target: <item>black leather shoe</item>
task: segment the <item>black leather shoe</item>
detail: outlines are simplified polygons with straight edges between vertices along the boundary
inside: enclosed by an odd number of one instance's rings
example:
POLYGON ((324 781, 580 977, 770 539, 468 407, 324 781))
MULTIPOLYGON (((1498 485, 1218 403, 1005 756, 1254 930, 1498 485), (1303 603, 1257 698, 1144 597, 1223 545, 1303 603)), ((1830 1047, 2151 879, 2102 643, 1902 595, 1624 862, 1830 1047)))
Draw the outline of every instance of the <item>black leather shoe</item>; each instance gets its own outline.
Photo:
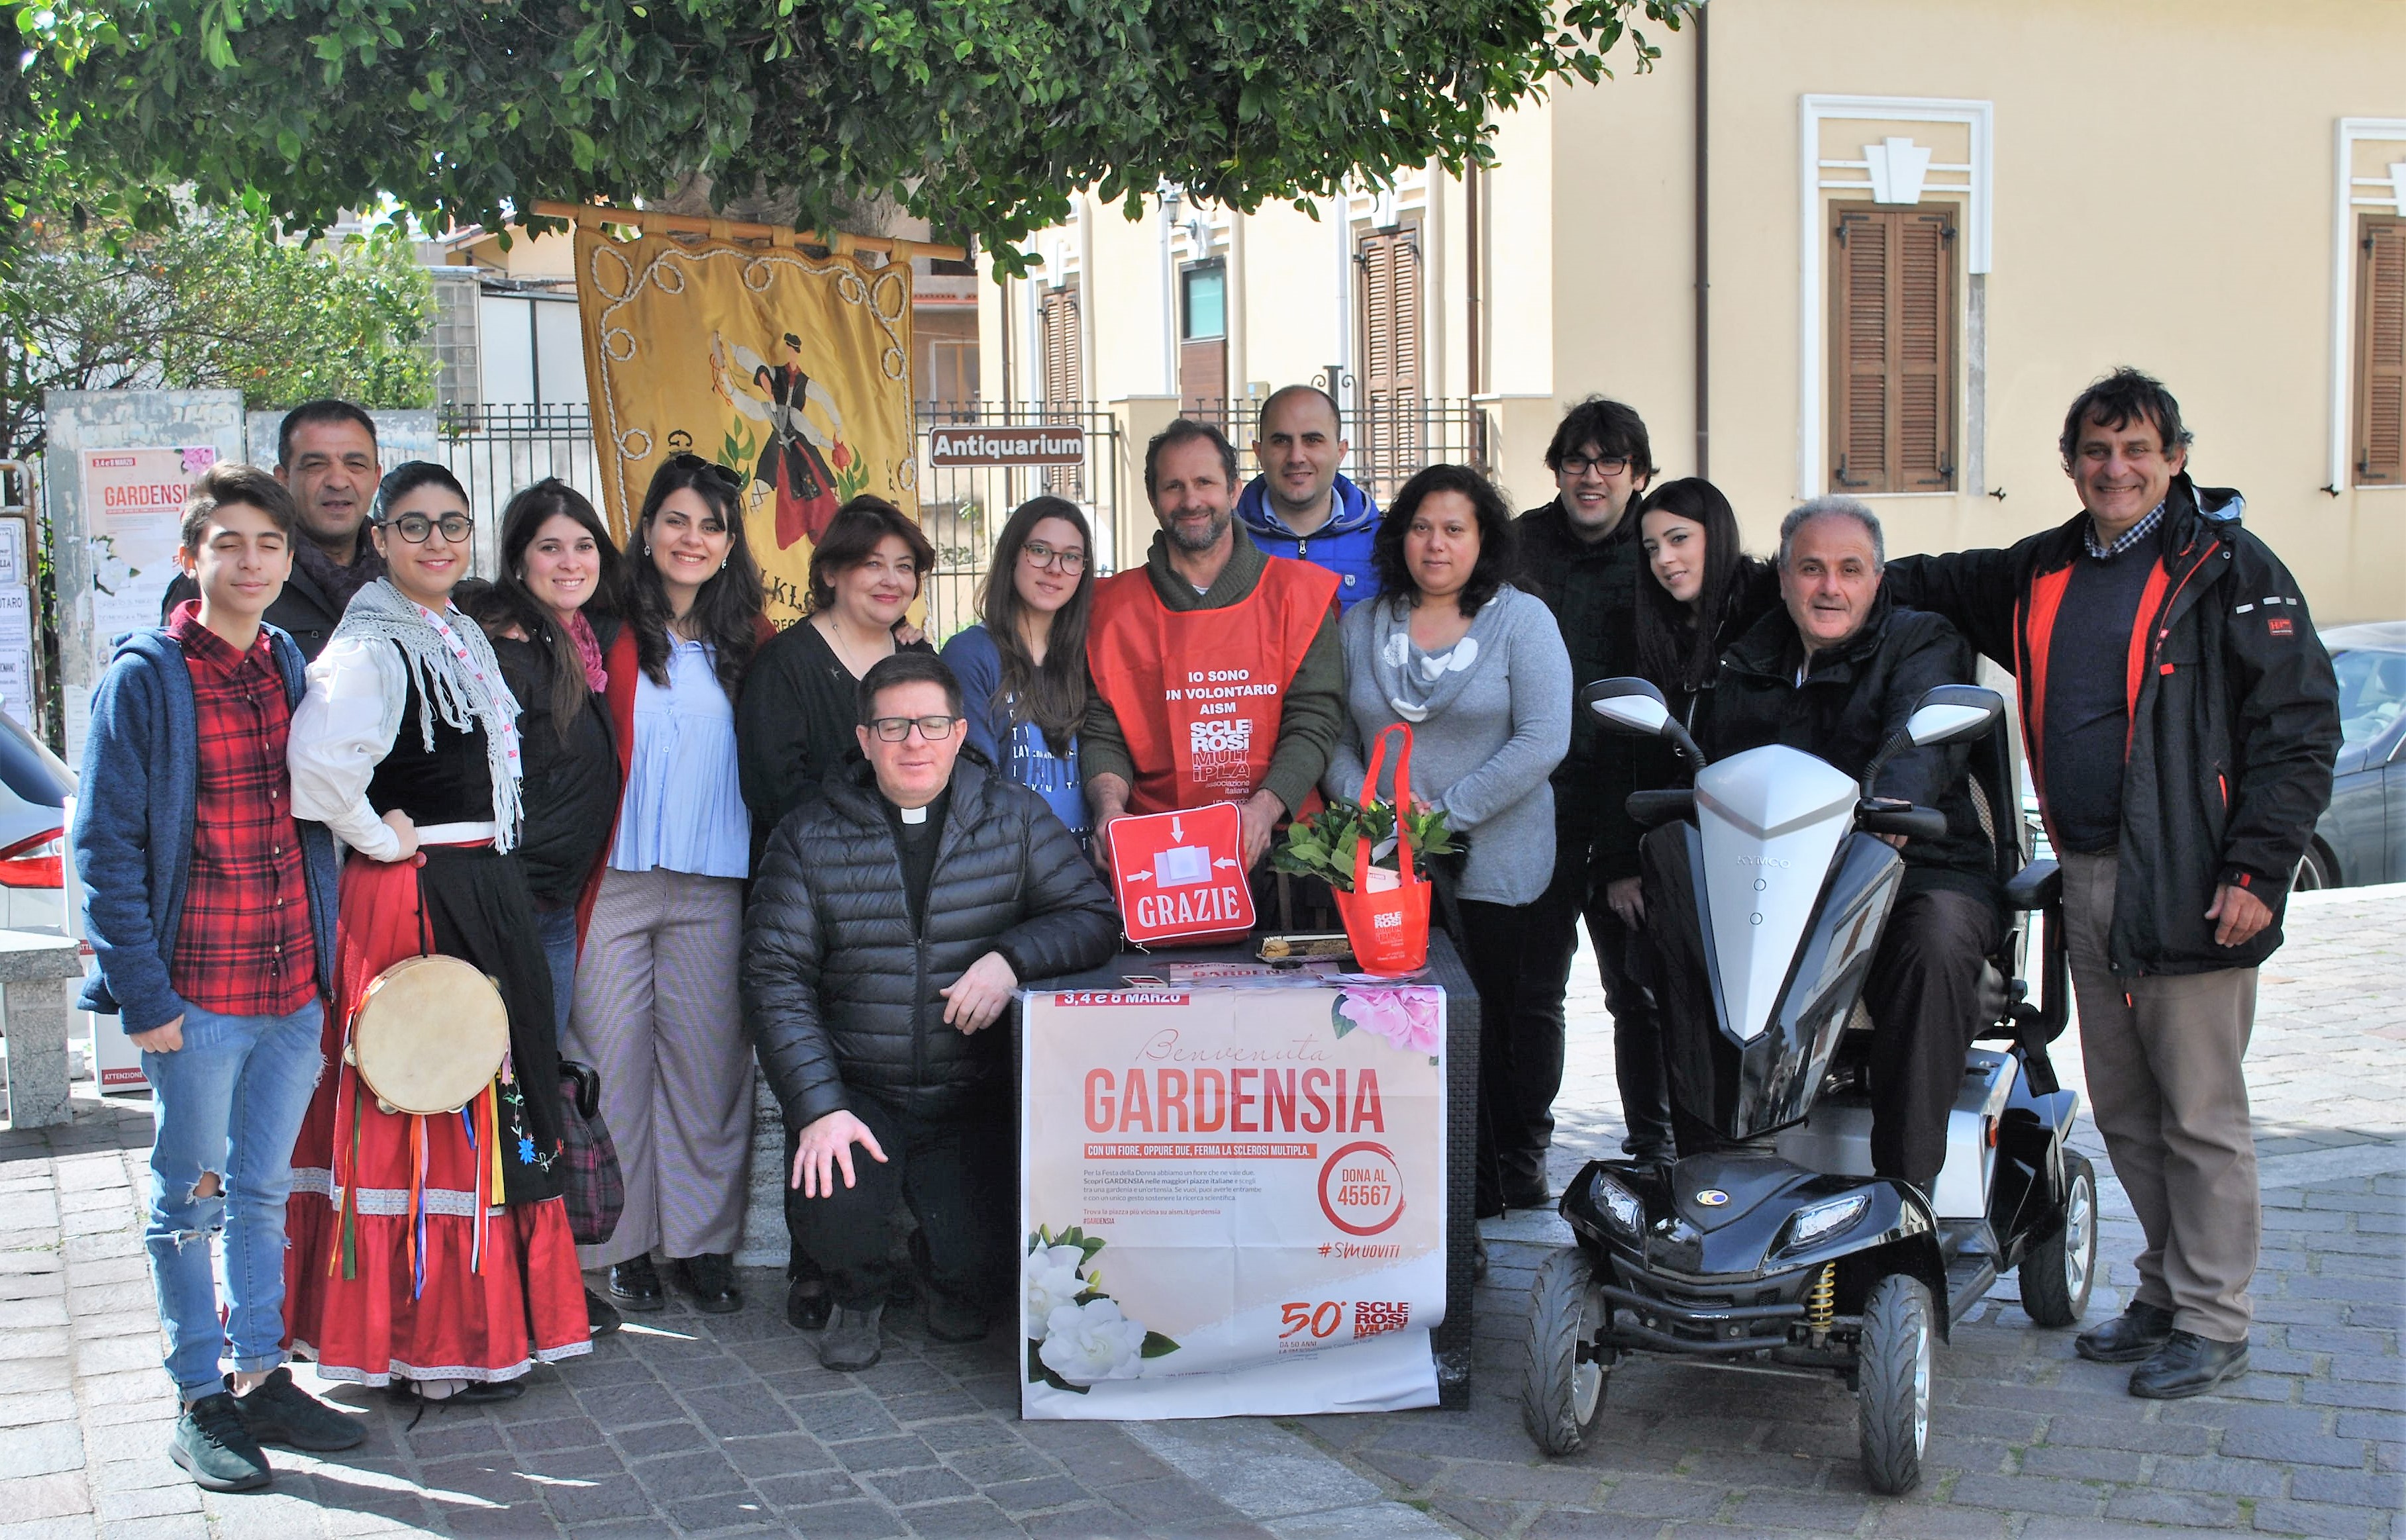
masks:
POLYGON ((588 1287, 584 1292, 588 1316, 589 1335, 597 1338, 618 1331, 623 1323, 620 1312, 607 1300, 597 1294, 588 1287))
POLYGON ((827 1326, 832 1307, 832 1301, 822 1278, 813 1277, 789 1279, 785 1306, 786 1320, 795 1329, 805 1332, 819 1332, 827 1326))
POLYGON ((2116 1319, 2077 1335, 2074 1345, 2078 1355, 2090 1361, 2109 1363, 2136 1363, 2150 1357, 2165 1345, 2172 1333, 2173 1313, 2161 1307, 2134 1301, 2116 1319))
POLYGON ((2144 1399, 2181 1399, 2208 1392, 2226 1380, 2245 1374, 2249 1363, 2249 1343, 2243 1338, 2236 1342, 2218 1342, 2186 1331, 2174 1330, 2161 1349, 2132 1371, 2130 1382, 2130 1394, 2144 1399))
POLYGON ((611 1296, 625 1309, 642 1312, 656 1311, 665 1307, 660 1283, 648 1254, 611 1266, 608 1290, 611 1296))
POLYGON ((742 1309, 742 1293, 735 1284, 730 1256, 705 1252, 692 1258, 672 1260, 670 1272, 678 1288, 689 1295, 696 1308, 707 1313, 732 1313, 742 1309))

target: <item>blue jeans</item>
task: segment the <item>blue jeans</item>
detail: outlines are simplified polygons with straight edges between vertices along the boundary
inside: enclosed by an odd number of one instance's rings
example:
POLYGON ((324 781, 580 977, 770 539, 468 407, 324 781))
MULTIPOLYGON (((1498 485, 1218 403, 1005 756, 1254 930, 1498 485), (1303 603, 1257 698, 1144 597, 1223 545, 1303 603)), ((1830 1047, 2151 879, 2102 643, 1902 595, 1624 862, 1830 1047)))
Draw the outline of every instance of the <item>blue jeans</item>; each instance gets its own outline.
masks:
POLYGON ((287 1016, 230 1016, 191 1008, 182 1021, 182 1048, 171 1053, 143 1053, 143 1072, 152 1087, 155 1132, 150 1162, 152 1194, 146 1237, 162 1320, 173 1343, 164 1364, 187 1400, 221 1390, 220 1356, 230 1338, 236 1371, 257 1374, 283 1363, 286 1225, 294 1143, 322 1070, 322 1005, 315 1001, 287 1016), (228 1317, 220 1328, 210 1241, 221 1234, 228 1317), (204 1174, 216 1177, 214 1194, 195 1195, 204 1174))
POLYGON ((537 910, 537 933, 551 976, 555 1013, 555 1041, 565 1038, 573 1004, 577 956, 576 909, 573 904, 558 910, 537 910))

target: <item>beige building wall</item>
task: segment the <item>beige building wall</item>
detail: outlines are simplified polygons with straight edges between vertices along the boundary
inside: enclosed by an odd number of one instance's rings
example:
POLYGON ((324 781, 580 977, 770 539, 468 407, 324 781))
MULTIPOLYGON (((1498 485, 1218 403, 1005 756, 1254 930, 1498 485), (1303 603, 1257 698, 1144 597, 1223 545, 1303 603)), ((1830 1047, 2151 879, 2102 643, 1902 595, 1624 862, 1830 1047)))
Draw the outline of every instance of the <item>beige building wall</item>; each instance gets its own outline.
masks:
MULTIPOLYGON (((1930 155, 1922 200, 1959 205, 1955 492, 1874 498, 1899 552, 2004 543, 2067 518, 2077 507, 2054 449, 2064 406, 2088 381, 2120 362, 2156 373, 2179 395, 2197 439, 2193 473, 2247 495, 2247 521, 2296 571, 2321 623, 2406 615, 2406 489, 2349 485, 2348 346, 2355 218, 2370 207, 2402 212, 2389 168, 2406 160, 2406 6, 2392 0, 2330 0, 2279 9, 2238 0, 2143 0, 2102 10, 2068 0, 1711 0, 1709 467, 1761 549, 1798 496, 1828 490, 1825 213, 1833 201, 1870 202, 1866 180, 1865 147, 1902 137, 1930 155)), ((1693 330, 1696 43, 1692 32, 1663 36, 1659 66, 1640 75, 1622 50, 1614 80, 1565 87, 1497 122, 1498 165, 1482 179, 1479 263, 1484 312, 1477 381, 1499 424, 1496 471, 1521 506, 1548 496, 1539 424, 1591 391, 1621 395, 1645 413, 1664 475, 1691 473, 1698 459, 1693 330)), ((1318 223, 1281 205, 1239 222, 1218 214, 1210 247, 1231 261, 1232 389, 1285 384, 1357 356, 1333 200, 1318 223)), ((1106 400, 1163 390, 1162 225, 1151 203, 1138 224, 1097 209, 1085 228, 1089 394, 1106 400)), ((1430 392, 1470 391, 1467 210, 1461 182, 1435 172, 1405 177, 1377 214, 1422 221, 1430 392)), ((1377 200, 1366 191, 1345 200, 1347 229, 1367 229, 1377 200)), ((1014 393, 1024 399, 1030 362, 1021 317, 1014 393)))

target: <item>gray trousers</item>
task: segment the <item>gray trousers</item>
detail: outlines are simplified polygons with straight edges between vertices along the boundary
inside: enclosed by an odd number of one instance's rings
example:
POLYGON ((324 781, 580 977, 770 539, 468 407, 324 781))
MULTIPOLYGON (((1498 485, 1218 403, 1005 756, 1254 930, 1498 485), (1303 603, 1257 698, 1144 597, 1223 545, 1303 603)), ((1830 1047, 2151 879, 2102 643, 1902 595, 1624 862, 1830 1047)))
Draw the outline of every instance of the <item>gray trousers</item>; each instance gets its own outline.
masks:
POLYGON ((742 1024, 736 978, 743 918, 743 883, 657 869, 640 873, 605 871, 577 970, 574 1005, 561 1053, 599 1070, 602 1113, 621 1163, 626 1191, 624 1213, 609 1242, 578 1249, 580 1265, 593 1267, 626 1262, 660 1247, 672 1259, 736 1250, 748 1185, 754 1059, 742 1024))
POLYGON ((2092 1112, 2115 1170, 2143 1227, 2146 1245, 2137 1261, 2137 1301, 2172 1311, 2175 1327, 2221 1343, 2245 1339, 2253 1315, 2248 1287, 2259 1258, 2260 1219, 2257 1161, 2243 1061, 2252 1031, 2258 970, 2236 968, 2195 974, 2124 977, 2112 972, 2107 962, 2118 856, 2061 854, 2069 952, 2092 1112))

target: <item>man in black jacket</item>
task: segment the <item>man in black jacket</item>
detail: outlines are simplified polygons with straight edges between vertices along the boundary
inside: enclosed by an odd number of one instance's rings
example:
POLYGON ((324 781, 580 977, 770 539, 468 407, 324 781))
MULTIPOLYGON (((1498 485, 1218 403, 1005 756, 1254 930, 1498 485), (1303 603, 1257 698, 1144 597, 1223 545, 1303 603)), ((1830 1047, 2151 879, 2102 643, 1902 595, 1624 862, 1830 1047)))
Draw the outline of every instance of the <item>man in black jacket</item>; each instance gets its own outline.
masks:
MULTIPOLYGON (((1628 967, 1632 937, 1640 921, 1638 829, 1624 810, 1635 784, 1632 742, 1606 732, 1590 713, 1575 710, 1570 751, 1552 777, 1556 812, 1555 866, 1550 885, 1530 911, 1518 996, 1507 1011, 1490 1007, 1481 1069, 1498 1099, 1519 1105, 1518 1115, 1492 1120, 1495 1171, 1480 1162, 1479 1205, 1482 1216, 1507 1207, 1547 1207, 1552 1196, 1545 1167, 1565 1048, 1564 996, 1583 916, 1594 949, 1613 1024, 1617 1079, 1626 1131, 1623 1151, 1642 1161, 1671 1158, 1673 1139, 1655 1017, 1628 967)), ((1639 672, 1635 618, 1646 560, 1638 537, 1637 501, 1655 473, 1647 429, 1635 410, 1619 402, 1591 397, 1565 414, 1544 457, 1558 483, 1558 497, 1517 519, 1515 586, 1536 595, 1554 614, 1571 658, 1573 693, 1596 680, 1639 672)))
MULTIPOLYGON (((1778 561, 1783 604, 1730 647, 1697 720, 1698 743, 1714 760, 1776 742, 1814 755, 1858 777, 1932 686, 1970 682, 1974 660, 1960 635, 1940 615, 1896 608, 1882 586, 1883 539, 1876 516, 1853 498, 1826 497, 1800 505, 1782 523, 1778 561)), ((2002 937, 1993 841, 1983 830, 1967 774, 1971 745, 1961 743, 1903 751, 1887 763, 1874 790, 1945 812, 1948 833, 1936 840, 1883 837, 1902 846, 1906 872, 1864 989, 1875 1038, 1870 1057, 1874 1169, 1929 1191, 1945 1162, 1946 1124, 1977 1021, 1977 992, 1983 963, 2002 937)))
MULTIPOLYGON (((357 589, 384 573, 384 564, 362 531, 382 475, 375 423, 364 410, 347 402, 328 399, 309 402, 290 411, 280 423, 278 461, 273 473, 290 491, 299 512, 292 573, 263 619, 292 636, 305 661, 317 658, 357 589)), ((163 618, 198 592, 190 578, 179 575, 171 582, 163 604, 163 618)))
POLYGON ((2245 1369, 2260 1222, 2255 1153, 2242 1060, 2251 1033, 2258 965, 2281 943, 2280 912, 2316 820, 2328 801, 2340 731, 2334 672, 2291 574, 2239 521, 2243 500, 2229 489, 2197 487, 2185 472, 2188 440, 2176 402, 2158 380, 2126 368, 2093 385, 2072 404, 2058 447, 2084 507, 2071 521, 2004 549, 1903 559, 1890 572, 1900 600, 1950 615, 1980 651, 2017 674, 2031 777, 2063 875, 2071 964, 2093 1115, 2145 1236, 2137 1288, 2123 1315, 2078 1338, 2079 1353, 2097 1362, 2133 1363, 2131 1394, 2165 1399, 2202 1393, 2245 1369))
POLYGON ((742 966, 744 1015, 788 1128, 799 1135, 785 1211, 797 1241, 828 1276, 835 1310, 818 1350, 828 1369, 862 1369, 880 1357, 879 1321, 890 1282, 886 1218, 898 1197, 910 1202, 927 1248, 928 1331, 941 1341, 971 1341, 985 1334, 985 1300, 1010 1274, 1009 1240, 1016 1226, 1010 1034, 1001 1022, 1020 982, 1090 969, 1111 956, 1120 926, 1112 902, 1073 839, 1039 796, 960 756, 961 688, 938 657, 900 652, 876 664, 861 681, 858 741, 868 762, 828 781, 825 796, 789 813, 771 837, 752 888, 742 966))

